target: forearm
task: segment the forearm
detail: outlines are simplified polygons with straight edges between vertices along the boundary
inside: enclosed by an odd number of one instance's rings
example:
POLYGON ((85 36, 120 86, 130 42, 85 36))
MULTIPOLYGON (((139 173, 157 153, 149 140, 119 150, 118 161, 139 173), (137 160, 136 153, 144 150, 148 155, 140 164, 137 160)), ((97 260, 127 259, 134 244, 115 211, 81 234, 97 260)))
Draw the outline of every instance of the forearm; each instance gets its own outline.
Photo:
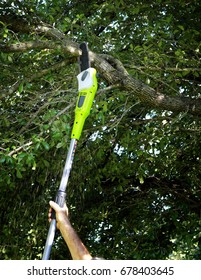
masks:
POLYGON ((73 259, 74 260, 89 260, 92 258, 89 252, 85 246, 82 242, 77 234, 73 228, 69 220, 66 218, 60 226, 60 231, 68 247, 70 252, 73 259))

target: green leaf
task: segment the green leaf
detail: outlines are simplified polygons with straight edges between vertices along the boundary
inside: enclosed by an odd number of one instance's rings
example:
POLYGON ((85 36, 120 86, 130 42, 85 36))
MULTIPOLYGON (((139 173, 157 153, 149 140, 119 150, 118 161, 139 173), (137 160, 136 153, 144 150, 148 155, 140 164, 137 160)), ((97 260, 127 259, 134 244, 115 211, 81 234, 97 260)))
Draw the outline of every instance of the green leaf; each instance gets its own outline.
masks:
POLYGON ((19 169, 17 169, 16 176, 17 174, 17 178, 21 179, 23 177, 19 169))
POLYGON ((36 166, 37 167, 35 160, 32 167, 32 170, 36 170, 36 166))
POLYGON ((120 184, 117 189, 119 192, 123 192, 123 188, 120 184))
POLYGON ((140 184, 143 184, 144 182, 144 178, 142 177, 139 178, 140 184))
POLYGON ((43 141, 42 144, 45 149, 48 150, 50 149, 50 147, 48 143, 43 141))
POLYGON ((22 82, 19 86, 18 91, 20 93, 22 93, 23 89, 23 84, 22 82))
POLYGON ((5 156, 1 155, 0 159, 0 163, 4 163, 6 160, 5 156))
POLYGON ((8 55, 8 60, 11 64, 13 61, 12 56, 8 55))
POLYGON ((50 165, 50 164, 47 160, 43 159, 43 162, 46 167, 49 167, 50 165))
POLYGON ((184 27, 182 25, 178 25, 179 28, 183 31, 184 31, 184 27))
POLYGON ((64 146, 64 143, 63 142, 59 142, 56 146, 57 150, 58 149, 64 146))

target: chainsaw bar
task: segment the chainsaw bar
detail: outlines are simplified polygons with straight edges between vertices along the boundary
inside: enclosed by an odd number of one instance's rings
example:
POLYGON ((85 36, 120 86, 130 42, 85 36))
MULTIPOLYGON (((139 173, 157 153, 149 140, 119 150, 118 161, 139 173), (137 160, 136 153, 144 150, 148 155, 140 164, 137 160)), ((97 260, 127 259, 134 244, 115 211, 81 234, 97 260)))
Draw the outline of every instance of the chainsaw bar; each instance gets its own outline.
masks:
POLYGON ((82 51, 82 53, 79 58, 80 72, 81 72, 89 68, 90 68, 90 64, 89 55, 87 43, 84 42, 80 44, 80 48, 82 51))

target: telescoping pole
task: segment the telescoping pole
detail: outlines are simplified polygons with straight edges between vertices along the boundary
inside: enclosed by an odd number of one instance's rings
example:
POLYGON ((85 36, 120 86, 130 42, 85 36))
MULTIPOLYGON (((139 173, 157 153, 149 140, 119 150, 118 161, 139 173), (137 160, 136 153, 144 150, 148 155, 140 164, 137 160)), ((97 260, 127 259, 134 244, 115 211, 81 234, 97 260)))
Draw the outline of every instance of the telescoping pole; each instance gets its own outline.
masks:
MULTIPOLYGON (((71 135, 71 140, 64 168, 62 177, 55 201, 58 204, 63 207, 66 197, 66 189, 72 165, 77 144, 77 142, 80 138, 83 128, 86 119, 90 113, 91 108, 97 88, 96 70, 90 67, 89 57, 88 52, 88 48, 86 43, 82 43, 80 46, 82 53, 79 59, 80 65, 80 73, 77 77, 78 81, 78 88, 79 94, 75 110, 75 118, 71 135)), ((56 219, 55 214, 53 211, 52 220, 49 229, 44 250, 42 260, 47 260, 49 259, 55 235, 56 229, 56 219)))
MULTIPOLYGON (((67 157, 61 181, 60 186, 57 193, 55 201, 58 204, 62 207, 64 205, 66 196, 66 189, 70 172, 72 165, 73 160, 76 147, 77 141, 76 139, 71 139, 70 146, 67 157)), ((56 220, 55 213, 53 213, 52 218, 49 229, 48 234, 46 241, 45 248, 44 250, 42 259, 44 260, 48 260, 50 256, 51 250, 53 243, 55 235, 56 229, 56 220)))

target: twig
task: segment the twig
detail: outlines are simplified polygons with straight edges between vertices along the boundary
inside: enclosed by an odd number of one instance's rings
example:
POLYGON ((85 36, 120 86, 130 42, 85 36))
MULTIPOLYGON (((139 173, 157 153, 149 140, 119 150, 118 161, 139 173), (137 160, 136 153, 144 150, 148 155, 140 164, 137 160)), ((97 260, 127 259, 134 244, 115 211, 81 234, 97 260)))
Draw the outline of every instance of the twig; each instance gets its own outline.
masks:
POLYGON ((31 141, 27 143, 22 145, 22 146, 19 147, 9 153, 8 156, 11 156, 24 149, 27 147, 31 146, 33 143, 33 141, 31 141))

